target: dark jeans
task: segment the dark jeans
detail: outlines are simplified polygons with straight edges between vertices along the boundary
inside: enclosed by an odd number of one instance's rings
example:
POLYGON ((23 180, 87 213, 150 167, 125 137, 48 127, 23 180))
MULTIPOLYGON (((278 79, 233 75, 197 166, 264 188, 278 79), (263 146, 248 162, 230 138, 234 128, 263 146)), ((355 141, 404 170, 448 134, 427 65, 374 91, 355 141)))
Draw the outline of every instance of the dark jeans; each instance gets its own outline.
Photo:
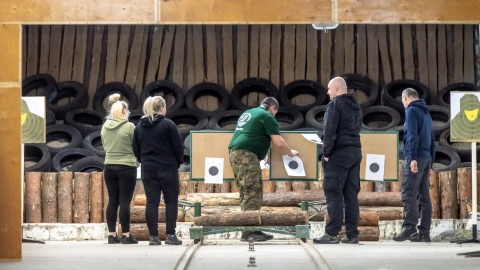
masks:
POLYGON ((144 164, 142 164, 142 179, 145 191, 147 201, 146 204, 146 220, 150 236, 158 236, 158 208, 159 206, 161 193, 163 193, 164 199, 166 206, 166 234, 175 235, 176 223, 178 212, 179 178, 178 171, 166 171, 160 170, 155 166, 144 164))
POLYGON ((326 198, 329 220, 326 226, 325 232, 331 236, 337 236, 342 227, 344 214, 345 218, 346 236, 350 238, 358 237, 359 209, 358 194, 360 190, 360 165, 362 158, 361 149, 357 147, 347 147, 332 152, 328 162, 323 161, 324 169, 324 190, 326 198))
POLYGON ((431 159, 429 158, 418 158, 417 160, 418 174, 413 174, 410 169, 410 162, 405 162, 402 172, 403 177, 401 185, 402 187, 402 203, 403 201, 405 219, 402 226, 404 231, 406 230, 410 231, 415 229, 415 227, 418 223, 420 212, 420 223, 418 227, 419 232, 424 235, 429 235, 431 223, 432 212, 432 208, 429 191, 429 175, 431 159))
POLYGON ((116 227, 117 213, 119 206, 120 208, 119 215, 122 232, 129 232, 130 226, 130 205, 133 195, 136 183, 137 168, 123 165, 105 165, 104 172, 104 178, 109 197, 108 205, 106 211, 107 224, 109 232, 116 232, 116 227))

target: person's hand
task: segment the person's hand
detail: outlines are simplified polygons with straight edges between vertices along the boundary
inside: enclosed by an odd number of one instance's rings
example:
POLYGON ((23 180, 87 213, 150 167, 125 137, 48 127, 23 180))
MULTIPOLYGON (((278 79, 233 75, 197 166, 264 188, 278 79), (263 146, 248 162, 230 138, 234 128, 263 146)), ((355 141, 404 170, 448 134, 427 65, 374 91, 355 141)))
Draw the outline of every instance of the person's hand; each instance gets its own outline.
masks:
POLYGON ((329 158, 330 157, 324 157, 325 162, 328 162, 329 158))
POLYGON ((418 169, 417 162, 416 160, 412 160, 410 164, 410 166, 411 172, 415 174, 418 173, 418 169))
POLYGON ((298 154, 300 153, 296 150, 293 150, 292 148, 291 153, 291 155, 288 155, 291 157, 300 155, 298 154))
POLYGON ((264 164, 267 165, 268 163, 268 155, 266 155, 264 159, 264 164))

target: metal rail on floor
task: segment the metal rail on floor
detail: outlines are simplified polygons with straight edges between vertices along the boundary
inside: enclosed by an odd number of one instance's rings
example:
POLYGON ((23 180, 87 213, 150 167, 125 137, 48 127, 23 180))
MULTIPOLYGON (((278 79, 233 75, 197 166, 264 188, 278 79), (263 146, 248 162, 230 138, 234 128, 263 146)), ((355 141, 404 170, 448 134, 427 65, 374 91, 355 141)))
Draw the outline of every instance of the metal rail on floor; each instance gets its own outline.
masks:
POLYGON ((313 261, 318 268, 319 269, 324 270, 328 270, 332 269, 330 266, 320 253, 317 248, 315 248, 313 244, 310 241, 304 242, 299 239, 297 239, 298 242, 304 249, 313 261))
POLYGON ((179 260, 176 265, 175 264, 174 270, 185 270, 189 267, 188 266, 196 251, 201 246, 203 241, 202 240, 195 243, 190 243, 186 250, 183 252, 179 260))

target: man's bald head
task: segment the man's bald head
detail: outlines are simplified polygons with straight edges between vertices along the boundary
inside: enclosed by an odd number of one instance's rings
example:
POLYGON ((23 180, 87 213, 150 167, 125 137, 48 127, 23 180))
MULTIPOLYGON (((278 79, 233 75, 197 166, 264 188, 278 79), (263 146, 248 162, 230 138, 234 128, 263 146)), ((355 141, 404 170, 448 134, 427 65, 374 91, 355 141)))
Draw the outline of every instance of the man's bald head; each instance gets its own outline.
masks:
POLYGON ((345 80, 341 77, 336 77, 329 81, 327 94, 329 95, 331 101, 335 96, 342 95, 347 93, 347 85, 345 80))

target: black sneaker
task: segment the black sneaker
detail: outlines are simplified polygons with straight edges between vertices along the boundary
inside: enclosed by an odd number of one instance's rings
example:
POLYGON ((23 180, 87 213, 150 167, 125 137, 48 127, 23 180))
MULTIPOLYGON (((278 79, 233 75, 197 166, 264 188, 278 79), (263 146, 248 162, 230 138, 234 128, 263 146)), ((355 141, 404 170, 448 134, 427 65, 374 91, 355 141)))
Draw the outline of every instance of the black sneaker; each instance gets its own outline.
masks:
POLYGON ((412 242, 418 242, 419 240, 419 236, 417 231, 415 230, 410 230, 408 231, 404 231, 399 235, 393 238, 394 241, 401 242, 408 240, 409 240, 412 242))
POLYGON ((260 231, 255 231, 252 233, 260 236, 262 236, 267 240, 271 240, 273 239, 273 235, 265 234, 264 232, 260 231))
POLYGON ((138 244, 138 240, 137 240, 131 235, 130 234, 127 238, 125 235, 123 235, 121 240, 122 244, 138 244))
POLYGON ((349 238, 346 236, 342 238, 340 242, 342 243, 351 244, 358 244, 359 242, 359 241, 358 237, 355 237, 349 238))
POLYGON ((312 240, 315 244, 337 244, 340 242, 340 238, 337 236, 330 236, 329 234, 325 233, 324 235, 319 238, 316 238, 312 240))
POLYGON ((117 244, 121 242, 120 239, 117 238, 117 236, 109 235, 108 238, 108 244, 117 244))
POLYGON ((167 235, 167 239, 165 240, 165 244, 172 245, 182 245, 182 241, 178 239, 176 235, 167 235))
POLYGON ((419 242, 423 242, 430 243, 431 241, 430 236, 428 235, 419 234, 419 242))
POLYGON ((160 241, 158 236, 150 236, 149 241, 149 245, 161 245, 161 241, 160 241))

